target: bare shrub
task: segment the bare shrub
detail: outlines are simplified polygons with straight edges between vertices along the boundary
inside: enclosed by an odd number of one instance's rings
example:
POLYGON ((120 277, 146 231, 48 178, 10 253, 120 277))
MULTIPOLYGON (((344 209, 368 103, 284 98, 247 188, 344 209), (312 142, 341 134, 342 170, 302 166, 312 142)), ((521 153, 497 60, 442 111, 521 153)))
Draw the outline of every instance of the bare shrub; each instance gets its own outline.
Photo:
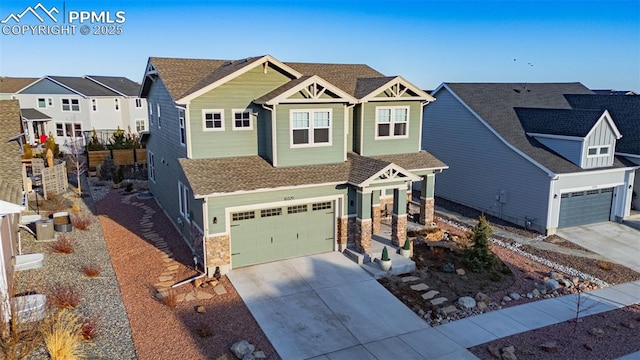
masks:
POLYGON ((85 276, 89 277, 90 278, 98 277, 101 273, 101 269, 99 266, 90 264, 88 265, 84 265, 81 269, 85 276))
POLYGON ((74 308, 80 303, 81 297, 80 293, 74 288, 70 286, 66 286, 56 285, 53 289, 49 298, 52 305, 60 309, 74 308))
POLYGON ((65 234, 61 234, 58 239, 58 240, 50 244, 50 248, 51 248, 53 252, 58 253, 66 254, 70 254, 74 252, 74 244, 72 239, 65 234))
POLYGON ((71 214, 71 222, 73 226, 74 227, 80 230, 87 230, 93 221, 93 219, 90 214, 84 213, 79 213, 75 214, 71 214))

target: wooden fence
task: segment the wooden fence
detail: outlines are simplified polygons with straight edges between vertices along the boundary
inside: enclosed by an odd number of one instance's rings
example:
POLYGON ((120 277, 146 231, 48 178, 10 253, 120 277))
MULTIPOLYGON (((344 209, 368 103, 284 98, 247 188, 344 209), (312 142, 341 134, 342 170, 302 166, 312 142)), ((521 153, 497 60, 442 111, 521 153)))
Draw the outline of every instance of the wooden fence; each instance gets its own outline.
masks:
POLYGON ((102 164, 105 158, 111 158, 116 166, 125 165, 133 165, 136 163, 142 165, 147 163, 147 153, 146 149, 120 149, 116 150, 110 150, 88 151, 88 167, 96 167, 102 164))

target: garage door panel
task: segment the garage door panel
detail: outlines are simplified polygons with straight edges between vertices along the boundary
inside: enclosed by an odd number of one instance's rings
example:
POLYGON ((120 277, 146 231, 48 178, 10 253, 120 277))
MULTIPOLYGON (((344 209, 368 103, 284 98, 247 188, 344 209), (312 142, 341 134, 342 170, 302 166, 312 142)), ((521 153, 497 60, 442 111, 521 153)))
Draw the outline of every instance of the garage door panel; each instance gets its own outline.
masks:
POLYGON ((608 189, 581 191, 561 194, 560 212, 558 228, 561 228, 599 222, 609 221, 612 201, 613 188, 606 188, 608 189))

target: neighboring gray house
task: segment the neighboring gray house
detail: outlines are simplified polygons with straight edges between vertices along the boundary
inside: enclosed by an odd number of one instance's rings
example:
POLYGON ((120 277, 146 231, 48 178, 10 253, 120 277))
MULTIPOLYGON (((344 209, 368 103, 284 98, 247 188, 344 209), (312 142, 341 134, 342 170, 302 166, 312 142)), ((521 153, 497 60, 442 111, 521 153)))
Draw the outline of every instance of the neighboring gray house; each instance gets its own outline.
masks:
POLYGON ((573 110, 564 95, 571 94, 593 95, 591 91, 580 83, 545 83, 531 84, 495 83, 443 83, 433 93, 437 100, 424 109, 423 148, 450 166, 449 170, 440 175, 435 195, 482 211, 486 213, 543 233, 552 234, 559 228, 604 221, 617 220, 629 216, 635 168, 613 156, 617 141, 625 135, 617 127, 615 117, 605 110, 573 110))
MULTIPOLYGON (((565 95, 572 108, 585 109, 608 110, 623 136, 616 144, 615 154, 620 157, 633 164, 640 166, 640 96, 582 95, 565 95)), ((633 194, 632 209, 640 210, 640 168, 635 173, 635 181, 633 187, 633 194)))

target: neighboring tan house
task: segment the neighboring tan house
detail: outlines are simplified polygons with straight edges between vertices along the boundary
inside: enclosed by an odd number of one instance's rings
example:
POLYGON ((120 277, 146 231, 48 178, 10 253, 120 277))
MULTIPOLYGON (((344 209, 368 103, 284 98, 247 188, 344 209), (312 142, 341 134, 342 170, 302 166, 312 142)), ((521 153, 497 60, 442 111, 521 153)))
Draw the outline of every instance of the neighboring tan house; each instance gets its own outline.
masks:
POLYGON ((24 125, 27 141, 34 144, 42 133, 55 135, 57 143, 62 146, 69 139, 84 137, 84 133, 93 130, 107 134, 103 140, 107 140, 108 135, 118 128, 136 133, 148 129, 146 105, 145 100, 138 97, 140 85, 128 79, 121 77, 93 76, 76 77, 46 76, 18 91, 13 97, 19 100, 23 111, 23 115, 28 114, 25 119, 24 125), (35 112, 45 115, 44 119, 35 112))
POLYGON ((36 81, 40 79, 36 78, 9 77, 8 77, 0 77, 0 100, 8 100, 12 99, 14 94, 36 81))
POLYGON ((0 321, 7 315, 2 313, 7 309, 6 302, 8 298, 8 289, 12 286, 14 273, 13 258, 17 254, 19 221, 20 212, 26 208, 26 197, 23 191, 22 176, 21 148, 19 139, 21 132, 20 126, 21 122, 20 108, 17 100, 0 100, 0 174, 0 231, 0 303, 0 321))
POLYGON ((436 195, 539 232, 552 234, 559 228, 604 221, 619 220, 629 215, 635 167, 626 165, 613 155, 617 142, 626 136, 617 126, 616 116, 603 109, 591 110, 573 110, 564 95, 571 94, 594 94, 580 83, 443 83, 432 94, 438 99, 424 110, 423 147, 449 165, 450 169, 441 175, 436 190, 436 195))
MULTIPOLYGON (((615 154, 634 165, 640 166, 640 96, 582 95, 565 95, 572 108, 583 109, 608 110, 615 122, 623 137, 616 142, 615 154)), ((635 180, 633 186, 633 198, 631 207, 635 210, 640 210, 640 168, 635 171, 635 180)))
POLYGON ((433 98, 401 77, 387 77, 366 65, 344 64, 284 63, 267 55, 234 61, 161 58, 149 58, 140 95, 148 100, 150 131, 147 146, 150 190, 193 250, 195 259, 211 273, 218 267, 225 274, 230 268, 329 251, 343 251, 347 246, 363 253, 370 251, 372 234, 379 233, 381 216, 388 213, 392 218, 393 242, 403 244, 406 236, 407 204, 412 182, 423 180, 421 222, 431 223, 433 216, 433 187, 435 175, 447 166, 420 148, 422 110, 433 98))

